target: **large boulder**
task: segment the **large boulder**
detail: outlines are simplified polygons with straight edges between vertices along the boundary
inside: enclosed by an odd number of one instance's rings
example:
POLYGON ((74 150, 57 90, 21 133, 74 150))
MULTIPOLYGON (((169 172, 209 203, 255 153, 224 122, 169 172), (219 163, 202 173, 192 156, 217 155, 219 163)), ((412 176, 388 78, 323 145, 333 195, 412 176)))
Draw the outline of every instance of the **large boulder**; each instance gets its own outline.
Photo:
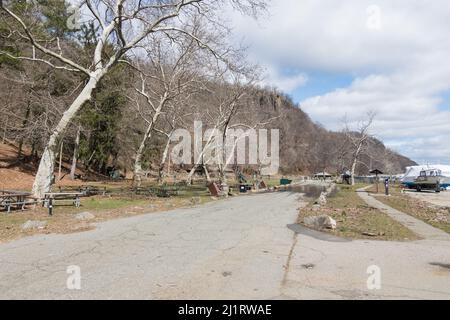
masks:
POLYGON ((328 216, 313 216, 309 217, 304 218, 304 224, 309 227, 317 229, 328 229, 335 230, 337 227, 337 222, 332 218, 328 216))
POLYGON ((22 230, 28 230, 39 229, 43 229, 47 226, 47 222, 45 221, 32 221, 30 220, 26 222, 22 225, 22 230))
POLYGON ((199 197, 192 197, 190 201, 191 205, 196 206, 196 205, 200 205, 201 203, 201 198, 199 197))
POLYGON ((83 212, 78 214, 74 217, 78 220, 84 221, 89 220, 91 220, 95 218, 95 217, 92 213, 88 212, 83 212))
POLYGON ((317 202, 318 202, 319 205, 323 206, 327 204, 327 194, 326 192, 322 192, 317 202))

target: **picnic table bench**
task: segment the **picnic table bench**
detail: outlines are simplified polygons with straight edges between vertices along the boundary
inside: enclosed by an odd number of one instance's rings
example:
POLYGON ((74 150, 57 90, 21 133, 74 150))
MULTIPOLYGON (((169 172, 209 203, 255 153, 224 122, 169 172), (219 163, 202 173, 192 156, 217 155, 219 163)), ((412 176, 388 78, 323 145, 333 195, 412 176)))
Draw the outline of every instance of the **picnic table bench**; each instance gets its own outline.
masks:
POLYGON ((87 195, 82 192, 71 192, 65 193, 61 192, 57 193, 46 193, 43 199, 39 199, 32 197, 31 193, 27 192, 8 190, 0 190, 0 207, 3 207, 9 214, 12 209, 25 210, 27 205, 34 205, 42 202, 42 206, 49 209, 49 215, 52 215, 53 208, 55 201, 66 201, 70 200, 76 208, 80 207, 81 203, 80 198, 87 195))
POLYGON ((27 204, 36 204, 37 200, 31 197, 31 193, 19 191, 9 190, 0 190, 0 207, 2 207, 9 213, 11 212, 11 208, 14 207, 18 210, 25 210, 27 204))
POLYGON ((44 197, 43 204, 44 207, 48 208, 50 217, 53 213, 53 206, 56 201, 71 201, 76 208, 80 207, 81 203, 80 198, 84 196, 85 196, 85 194, 81 192, 72 192, 70 193, 46 193, 44 197))
POLYGON ((136 195, 145 195, 154 196, 162 198, 168 198, 172 196, 175 196, 179 194, 179 188, 176 186, 168 187, 170 186, 165 186, 161 187, 139 188, 134 188, 133 190, 136 195))
POLYGON ((63 187, 59 186, 58 188, 58 192, 61 193, 68 193, 77 192, 82 193, 86 196, 101 195, 105 196, 107 192, 106 187, 101 188, 96 186, 86 185, 83 185, 79 186, 69 186, 63 187))

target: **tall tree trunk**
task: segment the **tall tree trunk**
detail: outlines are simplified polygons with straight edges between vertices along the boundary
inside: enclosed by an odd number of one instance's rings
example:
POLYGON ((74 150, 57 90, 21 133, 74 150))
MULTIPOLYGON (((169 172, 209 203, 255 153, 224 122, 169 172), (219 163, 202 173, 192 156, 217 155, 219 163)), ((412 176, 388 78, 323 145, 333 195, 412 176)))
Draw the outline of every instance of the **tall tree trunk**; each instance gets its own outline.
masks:
MULTIPOLYGON (((22 129, 25 130, 28 123, 29 118, 31 111, 31 104, 30 100, 28 100, 27 107, 26 111, 25 118, 22 124, 22 129)), ((22 155, 24 139, 23 135, 20 139, 17 158, 20 159, 22 155)))
POLYGON ((188 185, 192 184, 192 179, 198 166, 198 164, 195 164, 189 173, 187 179, 187 183, 188 185))
POLYGON ((33 161, 33 163, 36 159, 35 155, 36 151, 36 140, 33 138, 31 146, 31 157, 33 161))
POLYGON ((153 121, 148 127, 146 133, 141 142, 140 146, 137 151, 136 153, 134 167, 133 175, 133 179, 134 187, 140 187, 142 182, 142 177, 143 173, 142 166, 142 160, 146 145, 147 141, 151 138, 153 129, 153 121))
MULTIPOLYGON (((202 149, 201 153, 198 157, 197 161, 193 161, 195 162, 193 167, 188 175, 187 180, 186 180, 188 185, 192 184, 192 179, 198 166, 203 162, 204 162, 204 155, 206 151, 210 146, 214 136, 212 133, 208 138, 205 145, 202 149)), ((210 174, 207 174, 207 179, 209 183, 211 181, 209 175, 210 174)), ((215 130, 217 129, 217 125, 214 129, 215 130)), ((204 163, 204 167, 206 168, 206 166, 204 163)), ((205 170, 206 174, 207 170, 205 170)))
MULTIPOLYGON (((227 157, 227 147, 228 149, 227 142, 227 137, 228 125, 231 119, 229 119, 223 131, 222 140, 222 160, 221 158, 222 163, 219 164, 219 176, 221 184, 222 191, 224 194, 224 196, 228 196, 229 192, 228 180, 227 179, 226 175, 226 171, 231 160, 231 156, 229 160, 227 157)), ((234 156, 235 149, 235 145, 233 145, 232 153, 234 156)))
POLYGON ((351 185, 354 186, 355 184, 355 174, 357 162, 357 158, 354 158, 353 161, 351 169, 351 185))
POLYGON ((361 153, 362 147, 362 142, 359 142, 359 143, 356 150, 354 154, 351 170, 351 185, 354 186, 355 184, 355 176, 356 168, 359 157, 361 153))
MULTIPOLYGON (((170 148, 171 138, 172 133, 168 135, 167 141, 163 153, 160 164, 159 169, 159 182, 161 182, 163 181, 164 173, 164 169, 166 161, 168 157, 170 148)), ((169 167, 170 165, 170 157, 169 159, 169 167)))
POLYGON ((152 137, 153 130, 156 123, 167 100, 168 93, 166 93, 160 102, 156 109, 152 119, 149 123, 147 129, 146 133, 142 140, 139 148, 136 153, 135 159, 134 168, 133 182, 135 187, 139 187, 141 185, 143 172, 142 171, 142 160, 146 145, 147 141, 152 137))
POLYGON ((59 155, 59 164, 58 177, 58 181, 61 180, 62 172, 62 166, 63 154, 63 150, 64 142, 62 139, 61 141, 59 155))
POLYGON ((71 169, 70 175, 71 179, 71 180, 75 180, 76 169, 77 165, 79 148, 80 140, 81 129, 82 128, 78 127, 77 132, 73 154, 71 169))
POLYGON ((34 182, 32 191, 34 196, 41 199, 45 194, 51 190, 51 179, 54 172, 55 156, 55 149, 57 146, 58 141, 71 121, 84 103, 90 100, 93 92, 101 78, 105 75, 108 69, 102 69, 91 75, 90 79, 81 92, 69 108, 63 115, 60 121, 51 135, 42 155, 37 173, 34 182))
POLYGON ((207 167, 206 163, 203 167, 205 174, 207 182, 210 183, 212 181, 208 170, 207 167))
MULTIPOLYGON (((195 164, 188 175, 187 179, 187 183, 188 185, 192 184, 193 177, 197 169, 200 164, 201 163, 196 163, 198 164, 195 164)), ((206 179, 208 183, 212 181, 206 164, 203 164, 203 168, 205 173, 206 179)))

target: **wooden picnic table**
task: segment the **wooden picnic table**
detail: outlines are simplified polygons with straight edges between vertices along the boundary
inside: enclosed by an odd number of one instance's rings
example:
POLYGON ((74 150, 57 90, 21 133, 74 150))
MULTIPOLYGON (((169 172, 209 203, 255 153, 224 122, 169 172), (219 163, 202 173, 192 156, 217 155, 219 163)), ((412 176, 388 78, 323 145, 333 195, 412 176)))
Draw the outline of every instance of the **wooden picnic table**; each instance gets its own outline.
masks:
POLYGON ((58 188, 58 192, 60 193, 64 193, 77 192, 82 193, 86 196, 97 195, 106 195, 107 191, 106 187, 100 188, 102 187, 97 186, 87 185, 82 185, 80 186, 68 186, 64 187, 60 186, 58 188))
POLYGON ((78 208, 81 204, 80 198, 84 196, 86 194, 79 192, 71 192, 69 193, 45 193, 43 204, 43 206, 48 208, 49 212, 49 215, 52 216, 53 212, 53 206, 55 201, 63 201, 68 200, 72 201, 74 206, 78 208))
POLYGON ((16 209, 25 210, 26 204, 35 204, 37 199, 32 198, 30 201, 29 198, 31 198, 31 193, 19 191, 11 190, 0 190, 0 207, 4 207, 9 214, 11 211, 11 207, 16 207, 16 209))

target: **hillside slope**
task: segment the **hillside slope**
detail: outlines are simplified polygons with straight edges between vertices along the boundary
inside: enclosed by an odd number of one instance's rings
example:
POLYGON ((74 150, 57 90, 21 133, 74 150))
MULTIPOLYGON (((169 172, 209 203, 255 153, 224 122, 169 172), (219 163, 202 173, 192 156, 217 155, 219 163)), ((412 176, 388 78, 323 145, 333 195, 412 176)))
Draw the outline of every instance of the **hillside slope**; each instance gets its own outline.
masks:
MULTIPOLYGON (((30 191, 32 187, 34 179, 38 166, 38 160, 33 160, 28 149, 24 148, 22 152, 22 156, 18 160, 18 148, 11 142, 4 143, 0 142, 0 190, 19 190, 30 191)), ((70 165, 67 161, 63 161, 62 168, 62 173, 61 180, 56 180, 56 186, 75 185, 81 185, 83 182, 79 180, 73 181, 68 176, 70 165)), ((55 176, 58 177, 58 164, 55 168, 55 176)), ((83 174, 83 172, 77 169, 77 174, 83 174)))
MULTIPOLYGON (((259 106, 263 113, 268 113, 272 116, 280 115, 278 119, 271 123, 271 127, 280 129, 280 153, 282 171, 286 173, 303 173, 308 174, 324 170, 334 173, 340 173, 349 167, 351 162, 351 151, 344 152, 348 145, 344 133, 330 131, 313 122, 310 117, 287 97, 267 90, 260 90, 257 95, 259 106)), ((405 167, 417 164, 410 159, 389 149, 379 140, 372 138, 369 142, 365 154, 361 157, 357 172, 361 174, 366 174, 372 169, 376 168, 391 174, 404 173, 405 167)))

